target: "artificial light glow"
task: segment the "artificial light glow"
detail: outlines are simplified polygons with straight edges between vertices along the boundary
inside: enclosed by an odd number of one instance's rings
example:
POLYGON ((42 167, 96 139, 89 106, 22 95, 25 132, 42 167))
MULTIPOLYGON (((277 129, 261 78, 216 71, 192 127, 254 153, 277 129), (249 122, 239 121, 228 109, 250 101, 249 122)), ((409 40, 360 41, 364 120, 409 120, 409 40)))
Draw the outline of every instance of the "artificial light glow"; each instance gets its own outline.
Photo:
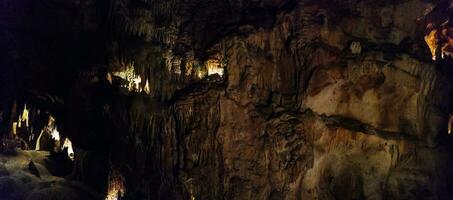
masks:
POLYGON ((118 169, 112 168, 109 174, 108 181, 108 188, 107 195, 105 199, 106 200, 117 200, 122 197, 124 196, 125 192, 124 179, 118 169))
POLYGON ((22 113, 20 114, 17 122, 13 122, 12 127, 12 132, 15 136, 17 133, 17 128, 22 128, 22 124, 25 123, 25 127, 29 128, 29 109, 28 111, 27 106, 25 103, 22 113))
POLYGON ((25 126, 28 127, 29 127, 29 110, 27 109, 27 105, 25 104, 24 108, 21 115, 19 117, 17 127, 21 128, 22 127, 22 123, 25 122, 25 126))
POLYGON ((432 55, 432 60, 436 60, 436 51, 437 47, 436 36, 437 31, 435 30, 434 30, 429 33, 429 34, 424 37, 425 41, 429 48, 432 55))
POLYGON ((197 70, 196 74, 198 78, 202 79, 204 77, 205 73, 201 70, 197 70))
MULTIPOLYGON (((113 72, 113 76, 115 76, 127 81, 128 82, 127 85, 123 85, 122 87, 124 87, 128 89, 130 91, 140 92, 144 90, 145 89, 146 91, 146 88, 142 88, 140 84, 141 82, 142 84, 142 78, 138 75, 136 74, 135 69, 133 64, 129 64, 125 65, 125 70, 123 71, 117 72, 113 72)), ((149 83, 147 83, 148 85, 148 92, 149 90, 149 83)))
POLYGON ((36 142, 36 145, 35 150, 40 151, 38 150, 43 150, 41 147, 40 142, 42 138, 43 140, 43 135, 49 135, 51 136, 53 140, 58 141, 60 140, 60 136, 55 124, 55 119, 53 116, 49 116, 49 119, 47 125, 42 129, 36 142))
POLYGON ((218 74, 223 77, 224 69, 221 65, 219 61, 215 60, 208 60, 206 63, 208 75, 218 74))
POLYGON ((54 139, 56 141, 60 141, 60 139, 59 130, 58 132, 56 125, 55 127, 52 131, 51 133, 52 139, 54 139))
POLYGON ((72 160, 74 160, 74 152, 72 146, 72 142, 67 138, 66 138, 63 145, 62 149, 67 148, 68 157, 72 160))
POLYGON ((56 121, 54 117, 53 116, 49 116, 49 120, 47 126, 46 126, 42 129, 36 142, 36 146, 35 150, 42 150, 41 147, 40 142, 43 137, 44 134, 50 135, 53 140, 57 142, 57 148, 53 150, 60 151, 61 151, 65 148, 67 148, 67 152, 68 156, 71 160, 74 160, 74 151, 72 146, 72 142, 67 138, 65 138, 65 139, 62 146, 60 146, 61 142, 60 144, 61 137, 56 125, 56 121))
POLYGON ((130 91, 138 90, 139 88, 139 83, 141 83, 141 79, 139 75, 138 77, 135 72, 135 68, 133 64, 130 63, 130 64, 125 65, 125 70, 123 71, 118 72, 114 72, 113 75, 122 79, 126 80, 128 83, 128 85, 124 85, 123 87, 126 87, 130 91))
POLYGON ((430 24, 427 26, 432 30, 424 37, 425 41, 429 48, 432 55, 432 59, 434 60, 438 59, 436 55, 440 55, 443 60, 447 57, 453 57, 453 28, 448 27, 449 22, 448 20, 441 24, 442 28, 432 29, 433 26, 434 25, 430 24))
POLYGON ((134 89, 139 91, 143 90, 140 88, 140 85, 141 81, 142 81, 140 76, 137 76, 133 79, 132 79, 131 83, 133 83, 133 89, 131 85, 129 86, 129 90, 134 89))

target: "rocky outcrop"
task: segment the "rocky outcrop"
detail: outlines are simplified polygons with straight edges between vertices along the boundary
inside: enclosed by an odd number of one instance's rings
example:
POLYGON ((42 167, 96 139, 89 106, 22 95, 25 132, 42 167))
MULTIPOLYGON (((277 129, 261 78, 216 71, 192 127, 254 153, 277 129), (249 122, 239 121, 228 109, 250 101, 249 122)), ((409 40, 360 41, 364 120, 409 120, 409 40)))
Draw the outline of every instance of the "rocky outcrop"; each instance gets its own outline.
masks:
POLYGON ((70 200, 85 199, 95 200, 102 199, 100 195, 80 182, 75 182, 66 180, 60 177, 54 176, 50 173, 51 169, 48 168, 60 164, 48 158, 49 152, 18 151, 13 154, 5 155, 4 154, 0 156, 0 199, 14 200, 25 199, 29 200, 46 199, 66 199, 70 200))
POLYGON ((228 84, 220 102, 221 119, 219 133, 223 147, 224 172, 223 190, 226 199, 384 199, 449 198, 447 179, 439 171, 449 174, 448 146, 438 140, 445 137, 448 103, 444 99, 449 97, 449 80, 425 57, 416 56, 420 51, 427 52, 417 32, 417 23, 409 23, 421 18, 436 5, 415 1, 408 1, 400 4, 365 4, 332 3, 338 8, 301 2, 291 12, 279 14, 273 29, 255 29, 243 37, 237 36, 227 40, 232 46, 228 54, 228 84), (350 52, 349 44, 353 41, 361 45, 361 51, 350 52), (352 15, 340 16, 339 7, 348 10, 352 15), (423 49, 404 49, 407 45, 418 46, 423 49), (411 8, 411 15, 399 14, 411 8))
MULTIPOLYGON (((70 44, 70 51, 57 45, 50 48, 49 52, 57 57, 54 63, 47 58, 29 54, 29 49, 17 50, 21 56, 33 60, 33 64, 24 64, 39 73, 26 80, 37 85, 25 84, 31 88, 18 87, 18 93, 8 99, 17 99, 52 112, 59 120, 59 130, 70 138, 77 150, 74 176, 103 192, 109 184, 106 174, 111 167, 123 175, 126 199, 417 199, 451 199, 451 138, 447 135, 448 117, 451 111, 451 59, 446 56, 433 62, 431 53, 448 52, 450 47, 449 23, 444 23, 451 15, 451 1, 410 0, 397 2, 379 1, 242 0, 238 1, 135 1, 119 0, 96 3, 92 1, 44 4, 37 8, 48 11, 59 5, 61 10, 74 10, 73 14, 60 13, 62 27, 70 27, 75 30, 62 39, 54 39, 70 44), (53 82, 39 82, 37 76, 62 81, 60 88, 53 82), (89 174, 102 174, 102 181, 94 180, 89 174), (48 98, 36 97, 41 92, 50 93, 48 98), (66 70, 59 67, 66 64, 71 67, 66 70)), ((32 38, 43 37, 48 40, 52 37, 40 30, 32 38)), ((31 44, 36 49, 47 49, 40 41, 31 44)), ((49 25, 45 29, 56 33, 61 27, 49 25)), ((11 109, 10 103, 2 106, 11 109)))

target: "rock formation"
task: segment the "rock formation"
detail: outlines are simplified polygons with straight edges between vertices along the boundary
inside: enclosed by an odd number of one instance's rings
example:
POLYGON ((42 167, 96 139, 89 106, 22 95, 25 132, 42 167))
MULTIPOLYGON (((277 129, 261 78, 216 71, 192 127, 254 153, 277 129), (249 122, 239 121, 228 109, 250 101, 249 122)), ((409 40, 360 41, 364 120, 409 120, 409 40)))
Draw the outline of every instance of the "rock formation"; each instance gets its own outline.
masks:
POLYGON ((0 4, 1 81, 0 88, 2 133, 4 138, 12 137, 11 128, 20 115, 20 110, 27 104, 30 127, 24 132, 36 134, 46 126, 45 119, 48 115, 54 116, 62 137, 71 138, 75 156, 75 166, 70 178, 83 182, 106 197, 112 191, 127 199, 232 199, 236 200, 359 199, 453 199, 452 166, 453 141, 447 130, 452 106, 453 2, 449 0, 436 1, 424 0, 387 1, 357 0, 115 0, 57 1, 3 0, 0 4))

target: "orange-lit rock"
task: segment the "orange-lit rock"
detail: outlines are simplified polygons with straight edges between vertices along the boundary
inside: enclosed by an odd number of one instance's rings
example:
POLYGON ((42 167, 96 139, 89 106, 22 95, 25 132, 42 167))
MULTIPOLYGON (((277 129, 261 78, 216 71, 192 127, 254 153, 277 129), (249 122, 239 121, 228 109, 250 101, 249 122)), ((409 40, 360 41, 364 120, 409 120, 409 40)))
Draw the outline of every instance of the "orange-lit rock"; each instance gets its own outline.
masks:
POLYGON ((112 168, 109 174, 108 180, 107 193, 105 200, 118 200, 124 197, 125 191, 124 178, 120 172, 116 168, 112 168))
POLYGON ((437 32, 438 31, 434 30, 429 33, 429 34, 425 36, 425 41, 429 48, 432 55, 432 59, 435 60, 436 60, 436 55, 438 43, 437 45, 437 39, 436 34, 437 36, 437 32))

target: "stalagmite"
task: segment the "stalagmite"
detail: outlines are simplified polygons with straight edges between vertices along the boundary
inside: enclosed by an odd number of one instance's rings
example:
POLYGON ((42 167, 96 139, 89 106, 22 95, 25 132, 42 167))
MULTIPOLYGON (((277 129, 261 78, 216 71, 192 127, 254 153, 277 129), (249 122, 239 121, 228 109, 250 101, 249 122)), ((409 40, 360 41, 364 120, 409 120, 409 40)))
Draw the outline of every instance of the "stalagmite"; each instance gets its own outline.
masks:
POLYGON ((150 89, 149 82, 147 79, 144 87, 144 89, 145 93, 149 95, 150 93, 150 89))
POLYGON ((63 143, 62 150, 65 148, 67 148, 68 157, 72 160, 74 160, 74 151, 72 146, 72 142, 67 138, 65 138, 64 145, 63 143))
POLYGON ((29 128, 29 109, 28 111, 27 106, 25 103, 24 108, 22 112, 19 117, 18 122, 17 127, 21 128, 22 127, 22 123, 25 123, 25 127, 29 128))
POLYGON ((107 193, 105 200, 118 200, 124 196, 125 192, 124 179, 119 170, 115 168, 111 168, 108 178, 107 193))

